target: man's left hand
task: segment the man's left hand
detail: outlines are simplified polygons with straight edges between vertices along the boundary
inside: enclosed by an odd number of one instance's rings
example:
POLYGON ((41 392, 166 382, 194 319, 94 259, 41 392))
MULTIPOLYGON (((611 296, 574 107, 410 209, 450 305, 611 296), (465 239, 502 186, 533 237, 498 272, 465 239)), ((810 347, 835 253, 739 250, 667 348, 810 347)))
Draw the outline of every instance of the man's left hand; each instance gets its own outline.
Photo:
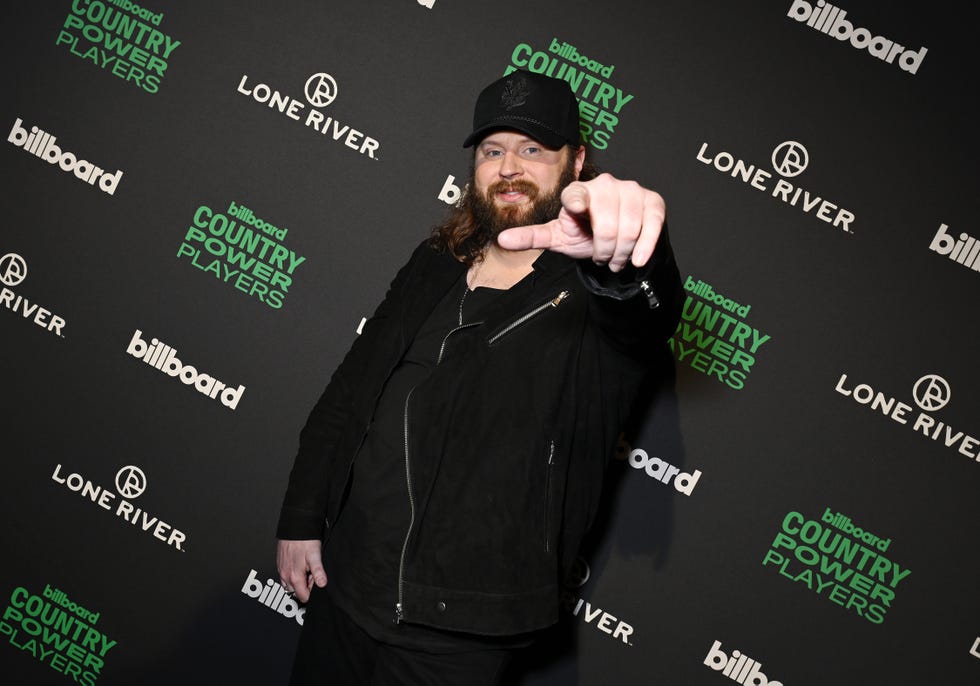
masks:
POLYGON ((544 224, 518 227, 502 231, 497 238, 499 246, 508 250, 541 248, 557 251, 577 259, 590 258, 598 264, 607 264, 610 270, 618 272, 629 262, 640 268, 650 259, 660 235, 665 217, 665 202, 658 193, 642 187, 634 181, 623 181, 604 173, 587 182, 576 181, 568 185, 561 194, 562 209, 557 218, 544 224))

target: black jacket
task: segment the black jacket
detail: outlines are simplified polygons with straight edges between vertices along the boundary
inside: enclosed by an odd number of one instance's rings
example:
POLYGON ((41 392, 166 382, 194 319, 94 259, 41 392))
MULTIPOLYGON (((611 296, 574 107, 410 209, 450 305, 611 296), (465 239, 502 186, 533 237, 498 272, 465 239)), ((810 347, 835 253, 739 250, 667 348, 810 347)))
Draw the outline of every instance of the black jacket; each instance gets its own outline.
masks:
MULTIPOLYGON (((604 472, 639 385, 677 325, 683 291, 665 230, 652 259, 641 273, 629 267, 619 274, 545 250, 534 263, 534 272, 486 306, 482 322, 466 324, 446 335, 435 371, 409 394, 405 404, 405 455, 412 514, 399 574, 399 603, 404 621, 487 635, 509 635, 543 628, 558 620, 560 582, 596 512, 604 472)), ((426 317, 467 267, 423 243, 399 272, 384 299, 333 376, 302 431, 279 522, 279 539, 319 539, 338 514, 353 460, 369 426, 380 391, 426 317)))

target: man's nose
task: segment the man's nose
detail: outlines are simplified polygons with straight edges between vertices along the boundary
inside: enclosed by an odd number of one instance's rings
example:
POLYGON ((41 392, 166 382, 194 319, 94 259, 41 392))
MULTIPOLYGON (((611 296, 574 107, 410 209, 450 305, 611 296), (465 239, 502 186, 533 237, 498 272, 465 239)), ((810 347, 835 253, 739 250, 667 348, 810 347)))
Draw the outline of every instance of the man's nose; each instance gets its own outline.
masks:
POLYGON ((509 179, 511 179, 519 175, 523 172, 522 162, 519 155, 511 151, 505 151, 499 171, 500 176, 509 179))

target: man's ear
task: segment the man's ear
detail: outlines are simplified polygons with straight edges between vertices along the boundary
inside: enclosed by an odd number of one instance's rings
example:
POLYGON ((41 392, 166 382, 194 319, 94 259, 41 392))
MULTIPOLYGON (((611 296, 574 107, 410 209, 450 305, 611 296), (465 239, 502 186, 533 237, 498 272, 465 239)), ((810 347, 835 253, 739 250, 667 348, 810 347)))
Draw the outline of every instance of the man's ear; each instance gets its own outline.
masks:
POLYGON ((580 174, 584 164, 586 155, 586 150, 584 145, 580 145, 575 152, 575 164, 574 162, 575 179, 578 180, 580 174))

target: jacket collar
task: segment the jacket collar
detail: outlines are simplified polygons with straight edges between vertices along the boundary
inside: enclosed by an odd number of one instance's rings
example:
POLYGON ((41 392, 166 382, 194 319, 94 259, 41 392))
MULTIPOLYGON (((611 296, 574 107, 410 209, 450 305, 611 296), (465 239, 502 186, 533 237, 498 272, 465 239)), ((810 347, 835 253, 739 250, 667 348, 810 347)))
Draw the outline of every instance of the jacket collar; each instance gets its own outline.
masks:
MULTIPOLYGON (((448 254, 429 250, 424 253, 425 262, 416 272, 416 277, 406 288, 413 294, 407 300, 402 322, 406 342, 411 340, 438 303, 465 273, 468 267, 448 254)), ((575 260, 557 252, 545 250, 532 263, 532 273, 501 296, 486 311, 488 323, 509 315, 517 303, 524 304, 528 293, 538 286, 558 277, 574 266, 575 260)))
POLYGON ((451 289, 453 285, 466 271, 467 267, 446 253, 428 249, 421 253, 421 261, 413 271, 413 277, 406 285, 406 291, 408 295, 403 313, 402 326, 406 342, 412 340, 420 327, 441 299, 451 289))
POLYGON ((547 273, 568 268, 574 261, 573 259, 560 253, 549 250, 544 250, 532 264, 535 273, 547 274, 547 273))

